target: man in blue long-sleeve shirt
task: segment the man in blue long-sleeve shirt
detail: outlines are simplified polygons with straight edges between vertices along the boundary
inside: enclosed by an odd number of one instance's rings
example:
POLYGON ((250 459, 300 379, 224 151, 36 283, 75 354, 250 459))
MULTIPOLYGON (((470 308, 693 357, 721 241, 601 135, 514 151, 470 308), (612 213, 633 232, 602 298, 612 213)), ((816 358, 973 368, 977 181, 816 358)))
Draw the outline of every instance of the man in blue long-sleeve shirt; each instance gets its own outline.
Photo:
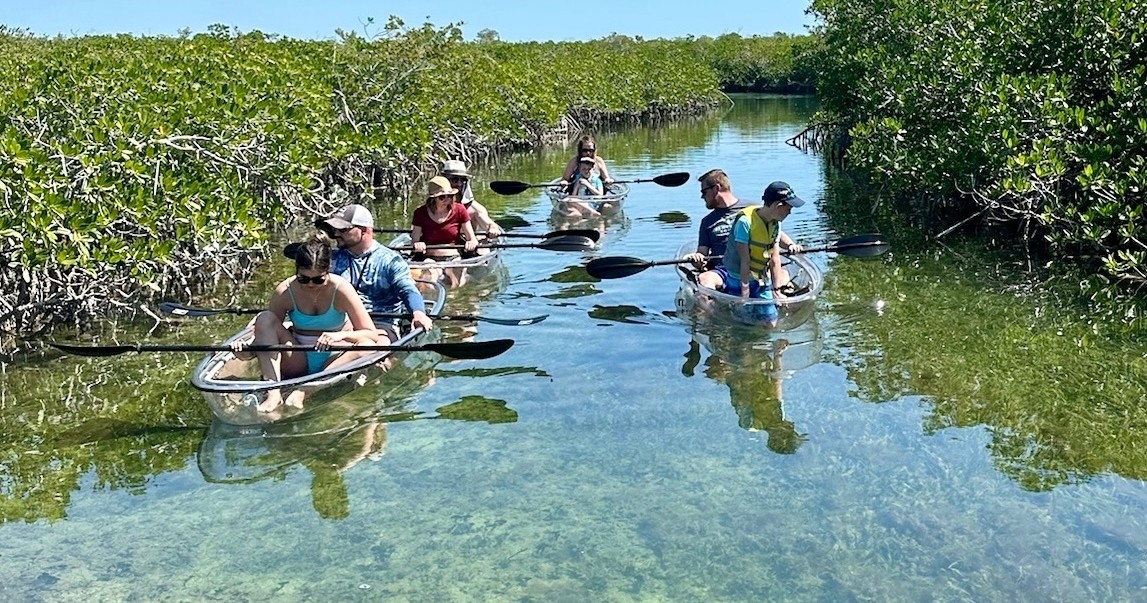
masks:
MULTIPOLYGON (((352 204, 343 208, 333 217, 316 222, 316 226, 334 237, 339 247, 332 254, 331 272, 340 275, 351 283, 363 299, 368 311, 389 313, 402 312, 403 303, 413 314, 412 327, 430 330, 433 323, 425 311, 425 302, 412 277, 407 261, 396 252, 374 240, 374 222, 370 211, 362 205, 352 204)), ((387 332, 391 341, 398 339, 393 323, 375 319, 376 326, 387 332)))

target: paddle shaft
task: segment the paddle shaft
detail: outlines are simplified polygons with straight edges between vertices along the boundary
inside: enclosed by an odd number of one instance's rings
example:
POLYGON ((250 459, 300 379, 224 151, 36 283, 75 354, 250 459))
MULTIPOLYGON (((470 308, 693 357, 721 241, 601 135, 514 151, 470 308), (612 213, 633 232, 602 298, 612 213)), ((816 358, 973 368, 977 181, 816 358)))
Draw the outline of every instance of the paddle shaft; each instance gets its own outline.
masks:
MULTIPOLYGON (((637 179, 612 181, 607 184, 626 184, 652 182, 668 187, 675 187, 683 184, 689 180, 689 172, 679 172, 660 175, 650 179, 637 179)), ((516 181, 495 181, 490 183, 491 189, 498 194, 509 195, 518 194, 530 188, 551 187, 559 184, 552 182, 533 184, 516 181)))
MULTIPOLYGON (((192 307, 177 303, 164 301, 159 304, 160 311, 178 316, 188 316, 201 317, 222 314, 250 315, 265 311, 261 308, 224 308, 216 309, 192 307)), ((427 314, 430 318, 436 320, 478 322, 512 326, 517 326, 533 324, 543 321, 548 315, 523 318, 503 318, 487 317, 471 314, 427 314)), ((372 319, 413 319, 413 313, 395 313, 373 312, 369 314, 372 319)))
MULTIPOLYGON (((499 249, 504 248, 537 248, 561 251, 582 251, 592 249, 595 242, 586 237, 568 236, 550 238, 537 243, 494 243, 478 244, 477 248, 499 249)), ((426 245, 425 250, 460 250, 465 249, 465 245, 449 244, 440 245, 426 245)), ((396 246, 390 248, 397 251, 415 251, 414 246, 396 246)))
POLYGON ((673 187, 683 185, 688 179, 690 175, 686 172, 675 173, 667 174, 648 179, 616 180, 609 184, 628 184, 653 182, 663 186, 668 186, 673 187))
MULTIPOLYGON (((504 232, 499 236, 504 237, 542 239, 549 239, 557 237, 570 236, 580 236, 596 241, 600 236, 600 231, 589 229, 568 229, 552 231, 543 234, 504 232)), ((401 234, 408 234, 412 231, 408 229, 389 229, 375 228, 374 232, 378 233, 401 234)))
POLYGON ((874 247, 885 247, 889 245, 887 242, 880 240, 868 241, 850 243, 840 242, 828 245, 816 247, 807 247, 798 252, 787 250, 780 252, 784 255, 792 255, 797 253, 801 254, 819 252, 845 252, 852 249, 860 249, 874 247))
MULTIPOLYGON (((607 279, 622 278, 636 274, 655 266, 690 263, 694 260, 687 258, 657 261, 647 261, 640 258, 621 256, 595 258, 586 265, 587 272, 593 277, 607 279)), ((856 257, 871 257, 882 254, 888 249, 889 245, 879 234, 867 234, 850 237, 826 246, 804 248, 798 252, 791 250, 783 251, 782 255, 791 255, 825 251, 836 252, 856 257)), ((706 262, 720 256, 706 256, 706 262)))
MULTIPOLYGON (((457 358, 485 358, 499 354, 513 345, 513 340, 503 339, 481 342, 437 343, 417 345, 370 345, 317 347, 279 344, 259 344, 243 346, 243 351, 252 352, 297 351, 327 351, 334 352, 357 351, 405 351, 409 352, 426 351, 457 358)), ((108 357, 133 352, 224 352, 233 350, 232 346, 221 344, 123 344, 107 346, 87 346, 49 342, 51 346, 68 353, 84 356, 108 357)))

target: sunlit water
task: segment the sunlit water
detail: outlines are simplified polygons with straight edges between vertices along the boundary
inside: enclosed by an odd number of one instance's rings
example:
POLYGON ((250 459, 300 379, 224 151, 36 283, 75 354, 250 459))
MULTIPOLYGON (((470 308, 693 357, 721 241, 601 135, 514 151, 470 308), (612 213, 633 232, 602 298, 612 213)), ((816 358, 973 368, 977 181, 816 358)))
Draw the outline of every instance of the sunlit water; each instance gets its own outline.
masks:
MULTIPOLYGON (((606 225, 600 250, 585 254, 514 248, 505 253, 503 274, 463 289, 448 310, 504 317, 550 314, 545 322, 528 328, 478 324, 478 339, 513 337, 517 345, 499 358, 404 368, 382 385, 360 391, 300 426, 269 432, 200 427, 40 446, 37 455, 58 455, 39 490, 0 465, 0 500, 13 520, 0 526, 0 601, 298 600, 523 601, 1110 601, 1147 599, 1147 500, 1138 452, 1126 452, 1126 465, 1037 461, 1055 431, 1034 420, 1028 433, 1007 421, 1007 408, 994 408, 984 420, 966 416, 981 398, 956 386, 980 379, 980 370, 953 360, 922 372, 897 342, 881 339, 904 322, 935 320, 936 356, 963 340, 968 308, 949 310, 940 302, 961 297, 956 283, 934 297, 907 290, 911 282, 946 283, 923 268, 907 278, 905 262, 818 256, 830 279, 813 322, 791 333, 771 334, 693 322, 674 315, 677 278, 672 267, 656 267, 624 279, 595 282, 578 268, 594 256, 619 255, 669 260, 682 242, 694 239, 704 209, 695 180, 678 189, 636 183, 620 218, 606 225), (1009 434, 1031 444, 1029 457, 999 449, 1009 434), (1033 484, 1016 475, 1053 473, 1057 466, 1067 478, 1033 484), (23 507, 62 509, 63 518, 23 511, 23 507), (103 463, 99 448, 129 441, 103 463), (70 481, 53 473, 78 470, 70 481)), ((820 160, 785 145, 814 108, 808 99, 738 99, 739 107, 721 118, 603 136, 598 144, 618 176, 626 179, 723 167, 740 196, 756 198, 768 182, 782 178, 809 203, 786 221, 785 228, 805 244, 821 244, 851 233, 833 233, 818 204, 826 187, 820 160)), ((195 358, 151 358, 140 370, 177 393, 163 396, 165 416, 194 414, 185 376, 195 358)), ((513 158, 480 172, 481 179, 549 180, 569 156, 562 151, 513 158)), ((516 214, 541 232, 566 226, 551 218, 549 202, 536 189, 513 199, 489 198, 497 214, 516 214)), ((3 410, 11 427, 50 420, 9 390, 3 410)), ((128 382, 112 393, 98 385, 78 399, 103 401, 100 417, 116 417, 106 406, 138 394, 128 382)), ((999 294, 969 331, 1004 331, 989 312, 1028 303, 999 294)), ((228 333, 245 319, 221 319, 180 327, 185 333, 228 333)), ((53 363, 59 372, 84 371, 85 361, 64 358, 53 363)), ((1116 437, 1142 441, 1141 427, 1128 424, 1116 437)), ((125 357, 93 362, 111 372, 125 357)), ((1079 422, 1069 416, 1039 420, 1065 426, 1079 422)), ((1124 364, 1140 385, 1142 364, 1124 364)), ((445 338, 470 335, 450 325, 445 338)), ((1062 389, 1047 375, 1047 393, 1062 389)))

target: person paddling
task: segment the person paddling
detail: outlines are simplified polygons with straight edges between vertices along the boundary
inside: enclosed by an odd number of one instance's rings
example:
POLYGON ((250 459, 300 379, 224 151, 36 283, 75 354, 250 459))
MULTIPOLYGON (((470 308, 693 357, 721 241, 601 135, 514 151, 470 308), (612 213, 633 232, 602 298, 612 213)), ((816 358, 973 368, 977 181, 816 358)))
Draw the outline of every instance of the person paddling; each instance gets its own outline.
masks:
MULTIPOLYGON (((310 374, 336 367, 360 356, 365 352, 333 352, 325 350, 332 344, 374 344, 376 329, 361 299, 345 279, 331 272, 331 241, 323 234, 317 233, 294 251, 295 274, 278 284, 269 300, 268 308, 254 318, 254 345, 289 344, 317 348, 309 351, 257 352, 262 375, 265 380, 274 381, 310 374), (288 319, 292 326, 284 326, 288 319)), ((257 408, 261 412, 273 412, 284 403, 280 390, 271 388, 257 408)), ((289 395, 285 404, 301 408, 305 391, 300 388, 289 395)), ((247 342, 236 342, 233 346, 237 358, 248 360, 253 355, 245 350, 247 342)))
MULTIPOLYGON (((728 174, 720 169, 711 169, 699 177, 701 199, 710 211, 700 222, 696 252, 685 257, 693 262, 698 269, 703 271, 698 276, 698 284, 709 289, 723 290, 727 274, 721 269, 722 259, 726 252, 727 241, 737 218, 751 204, 734 196, 728 174), (706 257, 715 257, 707 261, 706 257)), ((799 253, 804 248, 792 240, 787 233, 782 232, 780 238, 781 244, 784 249, 799 253)))
MULTIPOLYGON (((782 265, 780 257, 781 235, 780 223, 789 215, 792 209, 804 205, 804 201, 796 196, 788 184, 780 181, 776 181, 768 185, 761 198, 765 205, 742 209, 734 223, 722 266, 724 273, 724 291, 732 295, 739 293, 742 298, 754 297, 770 300, 783 293, 783 288, 789 284, 790 277, 782 265)), ((763 319, 774 323, 778 317, 775 305, 770 304, 764 307, 763 319)))
POLYGON ((471 221, 470 214, 462 204, 457 202, 458 189, 453 188, 449 180, 441 175, 429 180, 426 202, 415 210, 412 217, 411 239, 414 249, 414 260, 419 261, 426 259, 438 261, 456 258, 460 254, 456 249, 428 249, 428 246, 463 244, 466 254, 473 254, 477 247, 477 239, 471 221))
MULTIPOLYGON (((412 312, 411 327, 429 331, 433 324, 425 309, 425 302, 412 276, 408 262, 395 251, 374 241, 374 221, 371 212, 360 204, 343 206, 333 217, 316 221, 316 227, 333 236, 337 242, 338 248, 332 252, 332 272, 346 279, 359 294, 369 312, 388 313, 401 313, 403 304, 412 312)), ((386 320, 376 319, 375 324, 380 330, 380 345, 398 341, 397 319, 386 320)))

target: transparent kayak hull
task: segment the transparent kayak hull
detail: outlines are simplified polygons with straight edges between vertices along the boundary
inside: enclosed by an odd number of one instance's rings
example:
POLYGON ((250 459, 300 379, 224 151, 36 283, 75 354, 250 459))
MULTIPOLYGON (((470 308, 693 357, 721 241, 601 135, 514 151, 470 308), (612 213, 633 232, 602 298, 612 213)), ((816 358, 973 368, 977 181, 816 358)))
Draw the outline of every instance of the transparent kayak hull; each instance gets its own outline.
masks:
MULTIPOLYGON (((408 353, 400 351, 379 351, 368 353, 352 361, 329 370, 275 382, 262 380, 257 360, 244 361, 236 358, 230 351, 210 353, 196 366, 191 378, 191 385, 201 391, 214 416, 225 423, 242 426, 272 423, 301 416, 381 376, 390 366, 393 358, 408 353), (284 400, 296 391, 304 392, 302 408, 287 407, 273 413, 260 413, 256 407, 270 389, 279 389, 284 400)), ((439 313, 445 304, 446 296, 445 288, 439 283, 420 282, 419 286, 425 299, 428 313, 439 313)), ((416 329, 407 333, 392 345, 415 345, 428 334, 422 330, 416 329)), ((253 329, 247 327, 226 340, 225 344, 253 340, 253 329)))
POLYGON ((553 206, 554 211, 564 213, 570 209, 570 204, 579 203, 586 205, 604 216, 614 215, 620 213, 625 199, 629 193, 629 185, 623 183, 610 185, 606 195, 573 196, 566 194, 564 188, 557 185, 560 179, 551 180, 549 186, 544 189, 553 206))
MULTIPOLYGON (((678 269, 681 285, 676 297, 676 307, 682 315, 703 314, 717 319, 777 330, 791 330, 806 322, 813 315, 816 299, 823 289, 824 281, 822 270, 802 254, 784 256, 786 260, 784 267, 789 273, 797 293, 790 296, 778 296, 774 299, 744 298, 701 286, 696 279, 697 273, 691 264, 679 264, 678 269)), ((679 249, 677 257, 682 258, 696 250, 695 244, 685 244, 679 249)))

